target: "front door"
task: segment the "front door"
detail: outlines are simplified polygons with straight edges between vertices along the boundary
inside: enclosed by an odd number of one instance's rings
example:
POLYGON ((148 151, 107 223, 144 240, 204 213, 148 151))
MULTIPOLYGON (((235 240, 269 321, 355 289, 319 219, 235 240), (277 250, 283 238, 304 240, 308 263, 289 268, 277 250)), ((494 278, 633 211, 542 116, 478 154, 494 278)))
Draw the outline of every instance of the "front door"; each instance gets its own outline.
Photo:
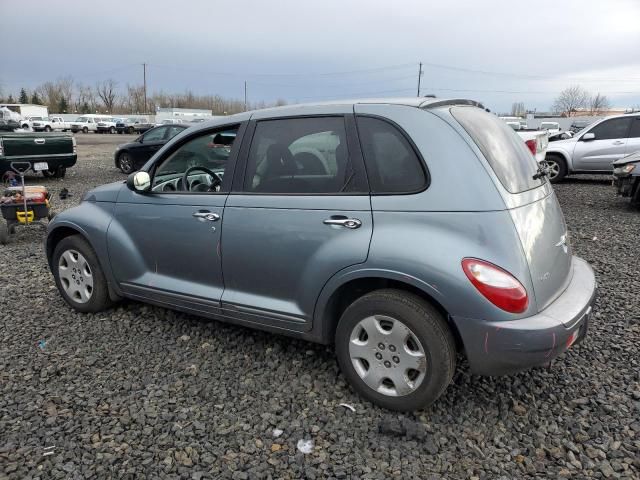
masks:
POLYGON ((166 143, 165 136, 166 136, 168 127, 164 126, 165 127, 159 127, 148 131, 140 137, 138 142, 129 150, 133 163, 136 168, 143 165, 148 160, 166 143))
POLYGON ((234 190, 228 198, 223 221, 222 258, 225 282, 222 306, 226 315, 245 322, 261 323, 276 329, 303 331, 310 329, 315 303, 323 286, 334 274, 351 265, 365 262, 372 233, 372 217, 367 185, 359 149, 352 135, 346 135, 353 128, 353 120, 347 115, 257 121, 246 159, 243 177, 239 183, 234 181, 234 190))
POLYGON ((219 302, 224 288, 220 256, 221 227, 225 200, 229 189, 232 175, 228 174, 233 165, 235 139, 239 126, 234 126, 198 133, 183 139, 177 149, 172 149, 155 163, 151 170, 152 186, 150 193, 140 194, 124 188, 115 207, 114 219, 108 230, 108 248, 114 275, 125 295, 201 314, 214 314, 218 312, 219 302), (214 142, 222 131, 230 141, 223 145, 214 142))
POLYGON ((612 170, 611 163, 625 155, 629 129, 632 117, 623 117, 606 120, 598 124, 581 135, 576 144, 573 157, 574 169, 587 171, 600 170, 612 170), (585 133, 593 133, 596 137, 592 140, 583 140, 585 133))

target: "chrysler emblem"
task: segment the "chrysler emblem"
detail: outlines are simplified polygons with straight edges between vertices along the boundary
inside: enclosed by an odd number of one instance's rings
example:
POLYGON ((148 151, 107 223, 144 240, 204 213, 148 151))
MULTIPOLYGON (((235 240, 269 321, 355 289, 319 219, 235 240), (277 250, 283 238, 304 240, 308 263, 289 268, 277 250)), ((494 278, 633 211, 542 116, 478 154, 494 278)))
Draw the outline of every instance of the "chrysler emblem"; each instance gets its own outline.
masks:
POLYGON ((567 239, 567 235, 565 234, 560 237, 560 241, 554 246, 558 247, 562 247, 564 253, 568 253, 567 239))

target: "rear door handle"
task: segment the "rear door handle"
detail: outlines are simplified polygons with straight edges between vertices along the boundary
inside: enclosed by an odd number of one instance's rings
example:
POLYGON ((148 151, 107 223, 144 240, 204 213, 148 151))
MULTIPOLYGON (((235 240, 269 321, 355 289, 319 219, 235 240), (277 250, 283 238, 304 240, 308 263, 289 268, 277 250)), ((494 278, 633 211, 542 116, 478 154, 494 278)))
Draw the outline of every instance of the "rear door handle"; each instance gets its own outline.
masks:
POLYGON ((200 220, 201 221, 215 221, 219 220, 220 217, 217 213, 203 211, 193 212, 192 216, 200 220))
POLYGON ((362 223, 359 219, 353 218, 337 218, 331 217, 333 218, 326 219, 322 222, 326 225, 331 225, 342 226, 346 228, 352 229, 356 229, 360 227, 362 223))

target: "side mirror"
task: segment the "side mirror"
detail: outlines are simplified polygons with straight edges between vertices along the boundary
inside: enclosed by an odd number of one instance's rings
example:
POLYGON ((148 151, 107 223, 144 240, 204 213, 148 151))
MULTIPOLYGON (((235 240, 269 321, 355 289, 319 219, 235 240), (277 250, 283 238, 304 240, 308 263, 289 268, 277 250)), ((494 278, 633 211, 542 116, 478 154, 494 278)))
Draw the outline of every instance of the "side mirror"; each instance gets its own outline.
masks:
POLYGON ((589 133, 584 134, 581 138, 582 141, 588 141, 595 140, 595 138, 596 138, 594 133, 589 132, 589 133))
POLYGON ((126 181, 127 187, 131 190, 139 193, 143 193, 149 191, 151 186, 151 180, 150 176, 147 172, 143 171, 139 171, 133 173, 128 176, 126 181))

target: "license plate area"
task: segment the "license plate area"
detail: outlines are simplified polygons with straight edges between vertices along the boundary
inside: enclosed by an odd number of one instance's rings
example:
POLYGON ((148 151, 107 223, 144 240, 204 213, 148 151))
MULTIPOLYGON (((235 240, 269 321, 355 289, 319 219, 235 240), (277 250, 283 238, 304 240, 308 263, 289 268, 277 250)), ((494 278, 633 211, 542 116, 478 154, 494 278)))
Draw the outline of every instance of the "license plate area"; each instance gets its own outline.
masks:
POLYGON ((34 162, 33 167, 34 171, 38 172, 39 171, 49 170, 49 167, 47 162, 34 162))

